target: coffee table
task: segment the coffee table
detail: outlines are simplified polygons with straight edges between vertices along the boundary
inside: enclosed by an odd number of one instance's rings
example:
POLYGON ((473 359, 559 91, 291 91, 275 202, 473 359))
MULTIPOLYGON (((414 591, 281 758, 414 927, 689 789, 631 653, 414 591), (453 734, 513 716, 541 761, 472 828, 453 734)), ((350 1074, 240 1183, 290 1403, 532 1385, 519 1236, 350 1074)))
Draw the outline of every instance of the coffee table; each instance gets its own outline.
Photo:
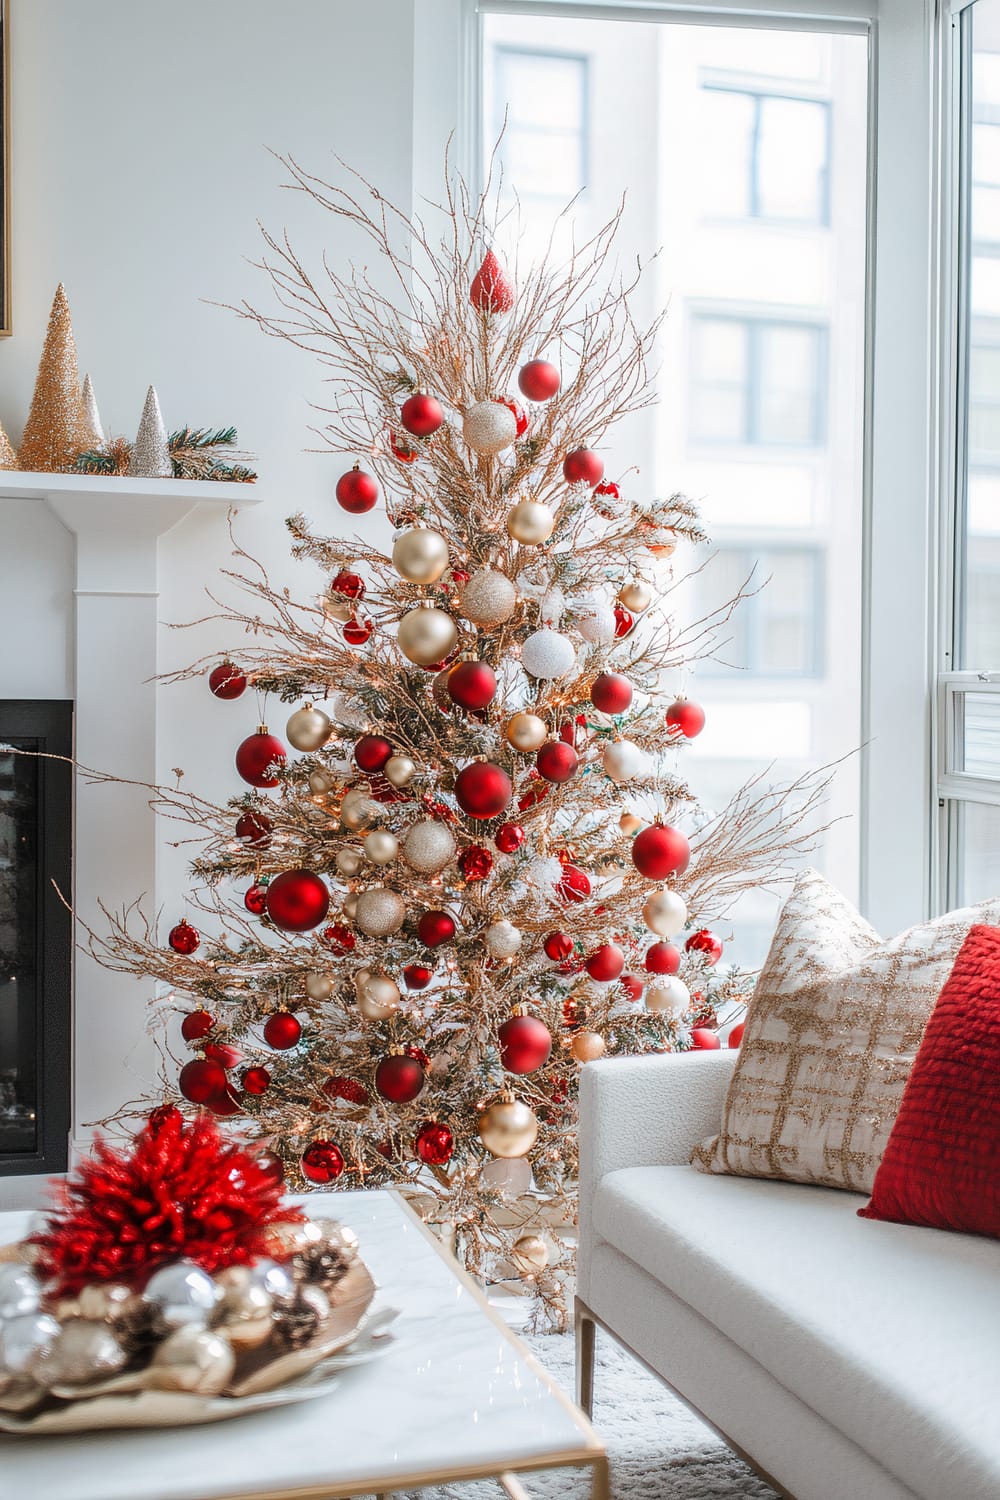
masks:
MULTIPOLYGON (((304 1198, 312 1215, 336 1217, 358 1233, 361 1252, 380 1287, 377 1301, 400 1308, 391 1349, 370 1363, 344 1372, 330 1394, 297 1405, 205 1426, 58 1437, 0 1437, 0 1497, 4 1500, 315 1500, 394 1491, 489 1477, 497 1479, 513 1500, 527 1500, 520 1474, 566 1465, 590 1468, 593 1500, 608 1500, 607 1462, 604 1447, 588 1422, 400 1197, 392 1191, 362 1191, 304 1198)), ((0 1214, 0 1244, 13 1242, 27 1233, 28 1214, 0 1214)))

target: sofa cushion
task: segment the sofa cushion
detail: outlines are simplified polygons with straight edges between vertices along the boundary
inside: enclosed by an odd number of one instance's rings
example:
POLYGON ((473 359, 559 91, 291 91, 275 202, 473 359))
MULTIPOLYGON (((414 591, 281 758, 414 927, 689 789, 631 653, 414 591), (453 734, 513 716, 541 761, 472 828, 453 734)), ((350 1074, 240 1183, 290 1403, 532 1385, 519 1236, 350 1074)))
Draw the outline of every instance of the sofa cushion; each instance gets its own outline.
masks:
POLYGON ((961 945, 974 922, 1000 922, 1000 900, 950 913, 883 941, 851 905, 814 870, 801 873, 781 913, 771 948, 754 991, 736 1068, 724 1108, 720 1134, 697 1146, 691 1160, 699 1170, 778 1178, 870 1193, 924 1028, 961 945))
POLYGON ((593 1203, 594 1232, 699 1312, 798 1397, 927 1500, 1000 1496, 1000 1424, 996 1419, 996 1394, 1000 1387, 1000 1245, 984 1238, 859 1220, 860 1197, 816 1187, 699 1174, 684 1166, 629 1168, 610 1173, 600 1184, 593 1203))
POLYGON ((862 1217, 1000 1236, 1000 928, 975 926, 967 937, 928 1023, 875 1181, 871 1202, 859 1211, 862 1217))

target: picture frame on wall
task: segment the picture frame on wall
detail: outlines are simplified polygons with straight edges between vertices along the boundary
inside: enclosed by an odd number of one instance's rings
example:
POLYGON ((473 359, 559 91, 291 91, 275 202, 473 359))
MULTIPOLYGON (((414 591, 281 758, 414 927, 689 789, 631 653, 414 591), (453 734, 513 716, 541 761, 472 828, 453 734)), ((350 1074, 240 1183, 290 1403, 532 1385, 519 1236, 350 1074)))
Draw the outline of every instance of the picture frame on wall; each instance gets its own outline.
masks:
POLYGON ((8 337, 13 333, 12 318, 11 230, 10 223, 11 206, 10 171, 10 63, 9 26, 10 0, 0 0, 0 105, 0 337, 8 337))

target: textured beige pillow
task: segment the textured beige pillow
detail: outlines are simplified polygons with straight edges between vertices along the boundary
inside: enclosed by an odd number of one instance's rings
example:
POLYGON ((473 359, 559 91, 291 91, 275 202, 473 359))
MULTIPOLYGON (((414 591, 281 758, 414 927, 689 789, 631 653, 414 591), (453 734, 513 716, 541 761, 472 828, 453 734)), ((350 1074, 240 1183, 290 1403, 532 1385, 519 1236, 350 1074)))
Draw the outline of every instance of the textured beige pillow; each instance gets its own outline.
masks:
POLYGON ((847 901, 814 870, 801 873, 780 915, 774 939, 754 992, 740 1053, 724 1107, 720 1133, 695 1147, 691 1164, 706 1172, 784 1179, 869 1193, 926 1023, 963 940, 974 923, 1000 923, 1000 899, 952 913, 883 941, 847 901))

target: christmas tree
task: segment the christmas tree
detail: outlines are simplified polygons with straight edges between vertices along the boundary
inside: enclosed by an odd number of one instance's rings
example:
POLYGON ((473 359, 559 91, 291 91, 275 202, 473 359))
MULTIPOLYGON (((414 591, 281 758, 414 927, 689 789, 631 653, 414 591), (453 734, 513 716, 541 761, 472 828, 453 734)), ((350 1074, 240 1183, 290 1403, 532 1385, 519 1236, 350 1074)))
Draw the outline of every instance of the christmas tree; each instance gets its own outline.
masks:
POLYGON ((76 349, 69 306, 64 286, 60 282, 54 297, 31 404, 19 450, 19 464, 25 471, 56 472, 71 468, 79 452, 89 445, 89 428, 81 392, 76 349))
POLYGON ((576 1078, 580 1064, 603 1055, 717 1045, 719 1023, 738 1014, 752 979, 722 964, 717 925, 741 890, 768 882, 813 840, 823 777, 773 789, 754 780, 718 815, 701 810, 681 771, 684 747, 704 722, 699 705, 674 693, 681 666, 710 652, 730 609, 681 629, 667 610, 678 554, 704 543, 694 506, 680 495, 656 501, 605 475, 600 446, 613 422, 652 400, 646 363, 657 330, 634 326, 625 288, 607 274, 615 221, 558 271, 546 264, 507 272, 491 249, 489 204, 450 194, 441 242, 371 191, 374 207, 287 164, 296 186, 370 239, 393 292, 359 270, 325 267, 320 287, 283 239, 268 237, 265 261, 282 311, 240 310, 268 331, 318 355, 331 369, 324 438, 343 461, 335 500, 355 517, 382 507, 396 534, 389 551, 290 519, 294 553, 320 568, 321 597, 291 598, 246 558, 232 576, 251 597, 226 613, 247 635, 238 661, 214 665, 208 685, 234 705, 234 761, 247 790, 221 809, 177 789, 158 788, 160 807, 205 835, 188 902, 208 914, 173 926, 167 945, 123 916, 91 944, 102 961, 170 985, 167 1091, 267 1139, 293 1188, 406 1184, 427 1219, 447 1229, 464 1261, 483 1278, 524 1275, 552 1322, 563 1318, 567 1253, 554 1229, 574 1216, 576 1078), (270 699, 283 737, 239 719, 247 684, 270 699))

